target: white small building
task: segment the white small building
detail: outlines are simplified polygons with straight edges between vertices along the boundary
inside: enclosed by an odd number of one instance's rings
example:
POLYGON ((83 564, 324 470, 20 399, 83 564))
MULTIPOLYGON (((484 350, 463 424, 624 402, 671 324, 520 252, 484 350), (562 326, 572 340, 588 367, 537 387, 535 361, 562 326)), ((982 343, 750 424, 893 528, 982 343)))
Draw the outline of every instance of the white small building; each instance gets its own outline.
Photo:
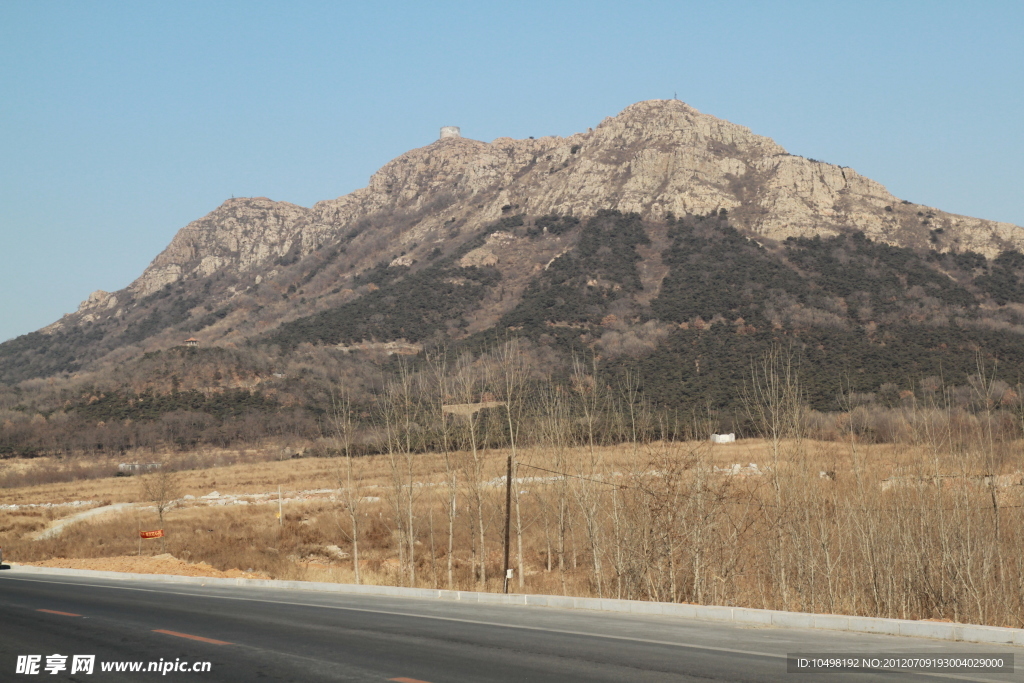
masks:
POLYGON ((156 462, 158 463, 119 463, 118 468, 118 473, 146 472, 156 470, 162 468, 162 463, 156 462))
POLYGON ((711 443, 731 443, 736 441, 735 433, 729 433, 727 434, 712 434, 711 439, 711 443))

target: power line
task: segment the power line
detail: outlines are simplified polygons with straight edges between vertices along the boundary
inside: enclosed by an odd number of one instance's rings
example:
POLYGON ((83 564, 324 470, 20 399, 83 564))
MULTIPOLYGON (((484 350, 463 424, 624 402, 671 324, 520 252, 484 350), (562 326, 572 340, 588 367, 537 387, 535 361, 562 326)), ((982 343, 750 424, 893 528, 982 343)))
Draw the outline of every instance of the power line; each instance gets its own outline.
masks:
POLYGON ((520 462, 517 466, 522 467, 528 467, 563 476, 570 477, 593 482, 619 488, 635 488, 627 485, 617 484, 609 482, 558 471, 538 466, 528 464, 520 462))

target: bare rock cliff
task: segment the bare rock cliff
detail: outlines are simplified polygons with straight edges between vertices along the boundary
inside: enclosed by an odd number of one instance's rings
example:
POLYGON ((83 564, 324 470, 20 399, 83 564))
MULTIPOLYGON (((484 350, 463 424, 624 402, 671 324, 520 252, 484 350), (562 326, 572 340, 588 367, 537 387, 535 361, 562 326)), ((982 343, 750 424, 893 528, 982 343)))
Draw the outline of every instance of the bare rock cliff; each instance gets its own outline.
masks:
POLYGON ((170 244, 129 288, 136 295, 145 296, 189 274, 205 276, 227 267, 245 271, 287 254, 293 247, 302 250, 304 231, 311 213, 309 209, 284 202, 277 202, 262 198, 230 199, 208 215, 187 225, 179 231, 170 244))
POLYGON ((1024 248, 1024 231, 1018 226, 955 215, 899 200, 879 184, 850 169, 791 155, 771 139, 753 134, 749 129, 702 113, 677 100, 638 102, 584 134, 523 140, 500 138, 488 143, 450 136, 402 155, 375 172, 366 188, 307 208, 263 198, 230 200, 208 215, 186 226, 129 289, 141 297, 189 275, 205 276, 224 269, 245 272, 291 254, 302 256, 373 217, 379 225, 398 215, 417 216, 396 237, 396 246, 444 241, 444 226, 456 221, 472 229, 511 213, 588 215, 607 207, 654 217, 727 210, 736 224, 772 239, 859 230, 871 238, 897 245, 976 251, 991 257, 1008 248, 1024 248))

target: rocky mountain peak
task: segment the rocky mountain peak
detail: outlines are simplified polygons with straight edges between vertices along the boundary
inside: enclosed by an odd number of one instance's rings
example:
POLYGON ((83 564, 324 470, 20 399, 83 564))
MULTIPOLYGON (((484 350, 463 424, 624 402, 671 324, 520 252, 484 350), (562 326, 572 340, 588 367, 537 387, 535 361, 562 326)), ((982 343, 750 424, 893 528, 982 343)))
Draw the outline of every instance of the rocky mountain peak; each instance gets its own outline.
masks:
POLYGON ((264 197, 229 199, 212 212, 182 228, 167 247, 128 289, 137 296, 144 297, 188 275, 203 277, 225 268, 246 271, 285 255, 295 246, 303 251, 303 229, 307 224, 311 212, 307 208, 285 202, 276 202, 264 197))
MULTIPOLYGON (((207 215, 187 225, 118 300, 141 299, 185 278, 202 278, 218 273, 247 274, 289 264, 328 244, 345 242, 357 234, 370 241, 351 262, 351 268, 361 271, 410 251, 408 259, 422 258, 435 245, 444 244, 456 233, 467 235, 496 220, 517 214, 590 216, 605 208, 653 219, 727 211, 732 224, 772 240, 859 231, 874 240, 900 246, 927 247, 945 251, 975 251, 991 257, 1008 248, 1024 247, 1024 234, 1017 226, 950 214, 897 199, 882 186, 851 169, 789 154, 778 144, 739 125, 705 114, 678 100, 653 100, 635 103, 591 129, 566 137, 551 136, 522 140, 501 137, 489 143, 450 135, 396 157, 374 173, 366 187, 308 208, 263 197, 230 199, 207 215)), ((88 315, 96 315, 96 302, 87 302, 88 315)))

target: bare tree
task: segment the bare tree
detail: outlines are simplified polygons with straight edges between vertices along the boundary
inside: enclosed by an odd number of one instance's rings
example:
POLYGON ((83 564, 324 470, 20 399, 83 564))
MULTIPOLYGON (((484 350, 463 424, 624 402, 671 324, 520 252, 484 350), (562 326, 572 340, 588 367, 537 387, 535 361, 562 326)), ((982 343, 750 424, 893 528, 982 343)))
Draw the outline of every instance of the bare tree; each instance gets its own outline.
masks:
POLYGON ((159 464, 155 472, 143 476, 141 480, 141 490, 144 500, 153 503, 157 511, 161 526, 164 521, 164 513, 179 496, 180 488, 177 474, 170 467, 170 463, 165 461, 159 464))
POLYGON ((583 515, 590 547, 594 582, 598 597, 604 597, 602 556, 603 544, 603 525, 600 519, 600 513, 604 506, 602 498, 603 488, 597 481, 603 475, 601 457, 596 445, 596 428, 603 406, 603 394, 599 376, 596 357, 592 359, 591 374, 587 374, 587 368, 579 357, 574 357, 573 362, 572 380, 584 420, 586 455, 577 462, 577 476, 572 489, 583 515))
POLYGON ((359 513, 358 509, 360 498, 355 471, 355 458, 352 451, 353 426, 351 400, 347 391, 343 391, 340 397, 336 397, 332 391, 331 398, 332 403, 331 424, 335 438, 341 447, 341 451, 344 459, 344 465, 337 468, 336 477, 339 499, 349 519, 348 529, 341 528, 351 542, 354 579, 357 585, 361 583, 359 556, 359 513))
POLYGON ((439 434, 445 471, 444 506, 448 524, 447 547, 447 589, 454 590, 454 540, 455 524, 458 513, 457 501, 458 485, 458 469, 452 449, 452 428, 444 405, 450 402, 454 394, 454 388, 449 374, 446 354, 443 349, 440 353, 428 357, 428 365, 431 371, 439 415, 439 434))
POLYGON ((480 400, 490 383, 487 365, 475 365, 471 356, 467 355, 460 357, 454 380, 454 390, 461 403, 449 406, 444 410, 464 418, 464 438, 469 456, 463 459, 462 468, 465 472, 464 478, 472 505, 471 536, 474 540, 474 563, 480 588, 486 588, 486 531, 487 522, 485 512, 486 495, 484 485, 486 454, 480 447, 481 412, 488 408, 500 406, 500 402, 480 400))
POLYGON ((399 561, 407 567, 409 586, 416 586, 415 519, 416 482, 414 464, 414 451, 421 427, 418 423, 421 407, 415 377, 403 359, 399 364, 399 371, 396 379, 386 384, 382 400, 382 415, 385 432, 385 446, 391 470, 394 498, 392 502, 398 530, 401 537, 399 561))
MULTIPOLYGON (((567 537, 570 521, 568 472, 571 430, 568 404, 564 390, 560 387, 549 387, 536 398, 538 402, 536 428, 537 434, 536 438, 543 446, 546 456, 544 460, 555 475, 552 487, 554 491, 552 498, 546 505, 546 514, 552 517, 556 536, 554 552, 557 556, 557 565, 563 595, 567 594, 566 571, 567 537)), ((549 549, 548 569, 552 569, 551 554, 549 549)))
MULTIPOLYGON (((153 503, 157 511, 161 528, 162 530, 164 523, 164 513, 180 495, 180 488, 177 474, 171 470, 169 462, 163 461, 154 473, 146 475, 142 478, 141 486, 144 499, 153 503)), ((161 549, 166 550, 165 537, 161 536, 161 549)))
POLYGON ((767 442, 771 459, 770 484, 774 494, 773 505, 766 510, 771 538, 769 549, 771 557, 769 567, 782 601, 782 609, 790 609, 790 574, 785 559, 788 553, 787 507, 784 503, 783 476, 781 471, 783 443, 789 437, 797 441, 794 447, 798 449, 801 431, 803 395, 791 350, 785 350, 773 344, 757 362, 752 362, 750 382, 744 389, 743 402, 748 416, 762 438, 767 442))
MULTIPOLYGON (((506 411, 509 445, 510 496, 514 504, 515 527, 516 533, 518 587, 523 590, 525 583, 525 574, 523 544, 523 522, 520 501, 520 487, 516 483, 519 478, 519 461, 517 455, 517 447, 525 406, 524 394, 526 389, 526 383, 530 369, 520 340, 515 338, 507 341, 498 351, 498 360, 500 368, 501 388, 503 392, 506 411)), ((506 519, 505 558, 505 569, 508 570, 508 551, 509 542, 507 526, 510 520, 506 519)))

